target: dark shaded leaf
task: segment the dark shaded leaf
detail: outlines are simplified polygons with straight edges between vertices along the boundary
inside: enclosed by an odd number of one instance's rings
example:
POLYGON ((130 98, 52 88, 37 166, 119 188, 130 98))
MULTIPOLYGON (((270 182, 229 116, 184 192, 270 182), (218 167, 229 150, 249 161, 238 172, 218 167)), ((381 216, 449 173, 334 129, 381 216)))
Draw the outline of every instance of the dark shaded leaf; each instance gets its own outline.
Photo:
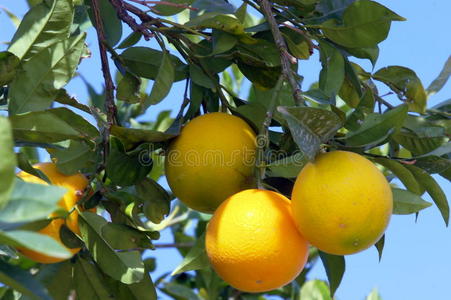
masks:
POLYGON ((96 265, 82 258, 79 258, 74 266, 74 283, 76 292, 79 299, 84 299, 101 300, 114 299, 114 296, 106 285, 106 279, 104 275, 98 270, 96 265))
POLYGON ((0 52, 0 87, 5 85, 12 81, 17 72, 16 69, 18 66, 20 62, 19 58, 17 57, 13 54, 5 51, 6 52, 0 52))
POLYGON ((158 183, 151 179, 146 178, 135 186, 139 197, 143 202, 144 205, 143 210, 144 215, 152 222, 156 224, 160 223, 169 213, 170 209, 170 202, 171 198, 164 188, 159 185, 158 183))
POLYGON ((319 250, 319 254, 325 268, 329 283, 331 295, 334 296, 335 292, 339 286, 343 277, 345 270, 345 261, 344 256, 338 256, 330 254, 325 253, 319 250))
MULTIPOLYGON (((100 16, 103 24, 103 28, 105 33, 106 42, 113 48, 120 40, 122 35, 122 21, 118 18, 117 13, 115 9, 111 3, 107 0, 97 0, 98 3, 100 16)), ((89 7, 88 11, 92 24, 94 25, 96 24, 94 16, 92 11, 92 7, 89 7)))
POLYGON ((378 252, 379 257, 379 261, 381 261, 383 251, 385 242, 385 233, 375 244, 375 246, 378 252))
POLYGON ((409 170, 409 169, 404 166, 400 163, 395 160, 384 158, 376 158, 372 159, 377 163, 380 164, 390 170, 395 176, 399 178, 406 188, 412 192, 418 195, 422 195, 425 191, 421 184, 417 181, 415 177, 409 170))
POLYGON ((325 94, 329 96, 333 96, 337 95, 339 91, 345 77, 345 69, 344 60, 343 56, 339 50, 327 42, 323 41, 320 41, 320 57, 322 68, 319 79, 319 87, 325 94))
POLYGON ((161 64, 159 68, 157 76, 151 92, 148 98, 145 99, 144 104, 144 109, 154 104, 158 103, 166 97, 170 90, 174 81, 175 71, 173 63, 170 57, 169 52, 165 51, 162 58, 161 64))

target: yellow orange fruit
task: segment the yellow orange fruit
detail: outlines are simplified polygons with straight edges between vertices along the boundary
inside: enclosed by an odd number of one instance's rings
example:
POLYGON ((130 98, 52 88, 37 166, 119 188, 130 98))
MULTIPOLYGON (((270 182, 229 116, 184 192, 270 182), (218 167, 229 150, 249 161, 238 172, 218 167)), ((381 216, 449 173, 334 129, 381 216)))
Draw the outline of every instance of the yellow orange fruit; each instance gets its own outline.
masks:
POLYGON ((308 258, 308 244, 297 229, 292 218, 291 205, 289 200, 282 195, 271 191, 254 189, 249 189, 233 195, 223 202, 215 212, 207 227, 205 244, 208 257, 214 269, 221 278, 237 289, 248 292, 260 292, 272 290, 283 286, 292 281, 302 270, 308 258))
MULTIPOLYGON (((67 225, 68 228, 76 234, 80 234, 78 223, 78 212, 74 209, 88 183, 88 181, 85 176, 79 173, 71 175, 66 175, 58 171, 57 166, 53 163, 40 163, 32 166, 45 174, 52 184, 66 188, 67 191, 58 203, 61 208, 71 213, 64 219, 58 218, 53 220, 45 227, 38 231, 39 233, 46 234, 62 244, 60 237, 60 229, 63 224, 67 225)), ((38 262, 45 263, 53 263, 65 260, 60 258, 52 257, 47 256, 29 249, 20 248, 19 251, 31 259, 38 262)), ((44 180, 23 171, 22 171, 16 175, 26 182, 41 184, 48 184, 44 180)), ((74 254, 76 253, 81 249, 77 248, 67 250, 74 254)), ((49 217, 56 217, 53 214, 49 217)))
POLYGON ((245 189, 254 187, 254 178, 253 174, 256 148, 256 136, 252 129, 245 121, 238 117, 224 113, 210 113, 191 120, 182 130, 180 134, 170 145, 165 164, 165 170, 168 183, 175 196, 191 208, 202 212, 211 213, 229 196, 245 189))
POLYGON ((388 225, 392 212, 393 205, 392 194, 389 184, 384 176, 371 161, 356 153, 343 151, 335 151, 318 155, 314 162, 307 164, 299 174, 295 183, 292 194, 292 204, 294 219, 302 235, 313 245, 325 252, 338 255, 352 254, 368 248, 380 239, 388 225))

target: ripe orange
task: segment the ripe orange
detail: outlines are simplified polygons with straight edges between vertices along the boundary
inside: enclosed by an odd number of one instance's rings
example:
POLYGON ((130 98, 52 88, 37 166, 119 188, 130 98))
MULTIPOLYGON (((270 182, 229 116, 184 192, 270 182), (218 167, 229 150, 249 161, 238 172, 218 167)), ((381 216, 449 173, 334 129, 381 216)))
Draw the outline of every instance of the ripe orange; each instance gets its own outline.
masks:
MULTIPOLYGON (((88 183, 87 179, 81 174, 67 175, 60 173, 54 163, 40 163, 33 166, 35 168, 43 172, 48 178, 52 184, 64 187, 68 190, 57 204, 63 209, 71 213, 65 219, 59 218, 52 220, 47 226, 37 232, 50 236, 62 244, 60 237, 60 229, 63 224, 66 224, 70 230, 79 235, 80 233, 78 222, 78 212, 74 209, 88 183)), ((30 249, 20 248, 19 251, 34 261, 42 263, 55 263, 64 260, 60 258, 52 257, 41 254, 30 249)), ((27 182, 42 184, 47 184, 45 181, 31 174, 21 171, 16 175, 27 182)), ((74 254, 78 252, 81 248, 67 249, 74 254)), ((56 215, 50 215, 54 217, 56 215)))
POLYGON ((390 220, 393 205, 392 194, 389 184, 383 174, 376 168, 374 164, 359 154, 343 151, 335 151, 319 155, 313 163, 308 163, 299 174, 295 183, 292 194, 292 204, 294 219, 302 235, 313 245, 325 252, 338 255, 352 254, 368 248, 376 242, 383 234, 390 220))
POLYGON ((256 136, 252 129, 245 121, 238 117, 224 113, 210 113, 191 120, 182 130, 180 135, 171 143, 165 164, 166 176, 170 187, 177 198, 193 209, 208 213, 212 213, 227 197, 244 189, 254 187, 254 178, 253 174, 256 148, 256 136))
POLYGON ((253 189, 249 189, 233 195, 223 202, 215 212, 207 227, 206 236, 206 251, 213 268, 221 278, 237 289, 248 292, 260 292, 272 290, 281 287, 290 282, 301 272, 307 260, 308 254, 308 245, 306 241, 298 231, 293 221, 290 202, 287 198, 280 194, 270 191, 253 189))

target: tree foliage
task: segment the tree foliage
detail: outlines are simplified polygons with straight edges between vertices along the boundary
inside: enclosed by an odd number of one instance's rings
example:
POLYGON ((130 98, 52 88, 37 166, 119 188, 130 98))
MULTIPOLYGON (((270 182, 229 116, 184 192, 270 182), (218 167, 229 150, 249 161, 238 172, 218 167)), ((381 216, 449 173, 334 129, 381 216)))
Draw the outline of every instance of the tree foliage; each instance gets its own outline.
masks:
MULTIPOLYGON (((345 271, 345 258, 312 250, 307 267, 292 284, 263 295, 240 294, 221 280, 210 267, 203 246, 203 233, 209 216, 191 210, 176 200, 158 181, 164 174, 164 151, 186 122, 203 113, 222 111, 237 115, 248 121, 267 141, 262 145, 258 179, 263 186, 290 196, 293 180, 304 165, 323 149, 339 149, 360 153, 381 167, 390 180, 398 178, 403 186, 394 187, 394 214, 415 214, 432 205, 421 198, 427 192, 439 210, 447 226, 449 219, 449 207, 445 194, 432 174, 451 179, 450 117, 451 111, 449 100, 429 109, 426 100, 444 86, 451 72, 449 58, 438 78, 426 89, 414 71, 402 66, 387 66, 377 70, 364 70, 354 58, 367 59, 374 67, 379 54, 378 44, 388 36, 391 23, 405 19, 379 3, 368 0, 245 0, 237 7, 225 1, 197 0, 140 1, 130 0, 28 0, 30 8, 20 23, 6 51, 0 52, 0 109, 5 112, 0 117, 0 280, 0 299, 156 299, 157 291, 178 299, 265 299, 266 295, 277 295, 285 299, 331 299, 345 271), (54 265, 38 265, 13 250, 18 246, 30 247, 44 254, 66 257, 69 253, 56 242, 35 232, 44 226, 64 191, 60 186, 28 184, 14 177, 18 168, 47 180, 32 164, 39 160, 39 149, 48 153, 61 172, 68 174, 80 171, 88 176, 90 185, 79 205, 86 209, 97 207, 100 213, 80 212, 82 251, 70 260, 54 265), (77 75, 77 67, 93 54, 86 43, 87 31, 98 36, 106 89, 99 93, 86 81, 90 99, 75 99, 64 87, 77 75), (177 249, 185 260, 171 273, 152 279, 149 274, 155 267, 153 258, 143 259, 144 251, 158 248, 159 231, 170 227, 177 249), (180 81, 185 83, 185 93, 178 98, 181 105, 175 118, 163 110, 155 120, 142 121, 146 111, 165 99, 174 84, 180 81), (318 51, 322 68, 314 85, 304 88, 297 68, 314 53, 318 51), (306 281, 307 274, 319 256, 326 269, 330 287, 323 281, 306 281), (377 89, 382 83, 398 97, 397 103, 386 101, 377 89), (241 91, 248 83, 251 90, 246 98, 241 91), (85 119, 88 115, 97 122, 93 125, 85 119)), ((376 290, 366 299, 380 299, 376 290)), ((375 245, 382 255, 384 240, 375 245)), ((63 242, 70 244, 70 239, 62 234, 63 242)), ((7 10, 16 25, 19 20, 7 10)))

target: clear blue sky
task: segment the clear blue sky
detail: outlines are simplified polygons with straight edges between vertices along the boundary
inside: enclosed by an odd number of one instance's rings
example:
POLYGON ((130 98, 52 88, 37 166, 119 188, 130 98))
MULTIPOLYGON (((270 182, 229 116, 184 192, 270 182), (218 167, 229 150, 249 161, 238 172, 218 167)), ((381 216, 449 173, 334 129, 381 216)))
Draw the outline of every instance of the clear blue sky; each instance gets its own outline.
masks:
MULTIPOLYGON (((336 299, 345 300, 363 299, 374 287, 378 288, 384 300, 408 299, 412 300, 435 299, 449 299, 449 287, 451 275, 451 229, 445 227, 436 207, 432 206, 421 213, 416 224, 414 216, 394 216, 386 233, 386 243, 382 260, 379 264, 376 250, 372 248, 362 253, 346 257, 347 269, 342 283, 336 295, 336 299)), ((451 41, 449 37, 451 0, 402 0, 394 1, 382 0, 378 1, 408 20, 404 22, 395 22, 387 40, 380 44, 381 53, 375 69, 390 65, 401 65, 415 70, 426 87, 437 75, 447 58, 451 53, 451 41)), ((88 43, 93 54, 91 58, 83 61, 78 71, 99 90, 103 83, 95 37, 90 30, 88 39, 88 43)), ((160 249, 150 254, 157 257, 158 269, 153 275, 155 279, 160 274, 170 271, 180 262, 181 258, 174 249, 160 249)), ((177 111, 182 100, 181 84, 176 84, 165 101, 158 105, 150 108, 143 119, 152 121, 161 109, 170 109, 177 111)), ((317 53, 309 61, 300 63, 300 72, 305 78, 304 87, 317 80, 320 67, 317 53)), ((15 29, 4 13, 0 13, 0 42, 9 41, 15 29)), ((71 94, 75 94, 79 100, 85 102, 87 98, 86 89, 80 79, 74 79, 67 87, 71 94)), ((0 6, 5 6, 21 17, 26 10, 25 1, 10 1, 0 0, 0 6)), ((428 106, 432 106, 451 97, 451 82, 442 91, 431 97, 428 106)), ((319 263, 310 274, 310 278, 326 279, 325 271, 319 263)), ((449 198, 451 194, 451 184, 444 179, 438 178, 439 183, 449 198)), ((160 242, 170 242, 170 236, 164 233, 160 242)), ((370 69, 368 62, 362 62, 366 69, 370 69)), ((0 44, 0 51, 6 48, 5 44, 0 44)), ((381 88, 381 94, 389 90, 381 88)), ((429 197, 425 195, 425 200, 432 201, 429 197)))

